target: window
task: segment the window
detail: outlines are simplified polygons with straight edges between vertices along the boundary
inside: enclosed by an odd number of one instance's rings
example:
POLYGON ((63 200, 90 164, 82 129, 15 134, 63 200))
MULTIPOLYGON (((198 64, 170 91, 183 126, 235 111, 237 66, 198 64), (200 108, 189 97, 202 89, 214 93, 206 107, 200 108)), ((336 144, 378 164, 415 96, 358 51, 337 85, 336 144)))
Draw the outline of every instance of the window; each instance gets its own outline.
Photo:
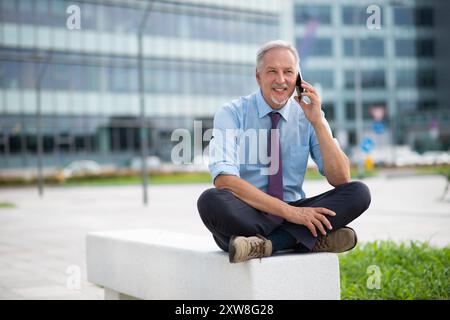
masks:
POLYGON ((177 7, 177 11, 165 12, 161 12, 155 11, 151 13, 147 22, 145 32, 147 34, 164 36, 169 37, 177 37, 199 39, 228 42, 251 43, 261 43, 277 37, 279 30, 278 18, 269 16, 265 17, 245 14, 240 12, 226 12, 209 9, 206 11, 202 9, 194 10, 187 9, 181 12, 183 6, 177 7))
POLYGON ((349 89, 354 88, 354 81, 355 83, 354 75, 354 71, 350 70, 346 70, 348 71, 345 71, 345 88, 349 89))
POLYGON ((325 115, 325 118, 329 121, 334 121, 335 119, 334 104, 331 102, 327 102, 329 103, 323 103, 322 105, 322 109, 325 115))
MULTIPOLYGON (((156 12, 152 12, 150 15, 145 28, 147 34, 153 35, 170 36, 176 36, 176 15, 172 13, 156 12)), ((194 21, 191 22, 194 23, 194 21)))
POLYGON ((20 72, 19 87, 22 88, 35 88, 36 83, 35 85, 36 80, 35 75, 37 65, 35 63, 31 62, 21 62, 20 65, 20 72))
POLYGON ((99 6, 89 3, 81 3, 80 5, 81 17, 81 28, 84 29, 89 29, 93 30, 97 29, 98 19, 98 11, 99 6))
POLYGON ((402 26, 409 26, 414 25, 414 12, 413 8, 400 7, 398 8, 394 8, 394 19, 395 25, 402 26))
POLYGON ((295 24, 305 24, 309 21, 313 20, 317 21, 321 24, 331 24, 331 7, 327 6, 297 5, 295 7, 295 24))
POLYGON ((70 65, 66 64, 50 64, 47 69, 45 76, 48 80, 43 82, 43 87, 47 89, 60 90, 70 90, 72 86, 72 79, 69 75, 77 72, 70 65))
POLYGON ((433 110, 437 109, 438 105, 436 100, 432 99, 424 99, 418 102, 418 108, 419 112, 421 110, 425 111, 429 110, 433 110))
POLYGON ((16 1, 10 0, 8 1, 0 1, 0 21, 2 22, 6 22, 17 23, 18 21, 18 13, 17 8, 18 2, 16 1))
POLYGON ((18 8, 20 20, 20 23, 25 24, 32 24, 34 23, 34 19, 35 17, 33 8, 36 1, 28 0, 21 0, 17 2, 19 6, 18 8))
POLYGON ((400 112, 402 113, 409 112, 417 110, 417 101, 413 100, 398 100, 397 102, 397 106, 400 112))
POLYGON ((331 56, 332 54, 332 40, 323 38, 313 40, 311 43, 304 43, 301 38, 298 38, 296 42, 297 49, 299 50, 300 54, 303 52, 307 52, 308 55, 317 56, 331 56), (305 44, 304 48, 303 44, 305 44))
POLYGON ((422 57, 434 57, 434 41, 430 39, 421 39, 423 40, 419 40, 416 42, 417 52, 417 56, 422 57))
POLYGON ((137 91, 137 78, 136 69, 134 68, 118 67, 114 66, 109 68, 109 88, 111 91, 126 92, 133 92, 137 91))
MULTIPOLYGON (((176 93, 186 94, 227 95, 243 95, 256 88, 253 65, 247 65, 224 63, 210 63, 202 61, 186 61, 145 59, 144 64, 145 90, 149 92, 169 94, 176 93)), ((52 90, 99 91, 138 92, 138 79, 136 61, 134 57, 108 55, 96 55, 53 52, 51 63, 47 66, 41 84, 43 89, 52 90)), ((31 58, 32 51, 24 50, 11 50, 1 49, 0 54, 5 56, 5 60, 0 61, 0 88, 27 88, 34 89, 38 64, 31 62, 20 62, 12 60, 9 56, 19 57, 24 59, 31 58)), ((333 84, 333 75, 331 70, 317 70, 309 75, 324 86, 330 88, 333 84)), ((39 67, 43 67, 42 63, 39 67)))
POLYGON ((354 120, 356 117, 355 104, 352 102, 346 102, 345 107, 346 119, 350 120, 354 120))
POLYGON ((35 20, 36 22, 41 25, 47 25, 49 24, 51 19, 50 17, 49 0, 41 0, 36 3, 35 10, 35 15, 36 13, 35 20))
POLYGON ((400 26, 433 26, 434 24, 434 13, 432 8, 424 8, 426 7, 418 8, 403 7, 394 8, 394 21, 395 25, 400 26))
POLYGON ((28 134, 26 137, 26 150, 29 151, 27 152, 32 154, 37 152, 37 139, 36 135, 34 135, 28 134))
POLYGON ((361 75, 362 81, 362 88, 384 88, 385 86, 385 74, 384 70, 371 70, 369 71, 362 71, 361 75))
MULTIPOLYGON (((368 39, 364 39, 360 40, 360 55, 370 57, 384 57, 384 40, 376 38, 372 38, 368 39)), ((354 39, 344 39, 344 56, 354 56, 354 39)))
POLYGON ((20 71, 20 64, 19 62, 4 60, 5 61, 0 61, 0 86, 1 88, 10 89, 16 89, 19 87, 20 71))
POLYGON ((136 33, 139 27, 139 23, 141 20, 142 13, 138 9, 130 8, 116 6, 110 8, 109 12, 110 16, 106 17, 109 22, 109 30, 119 33, 136 33))
MULTIPOLYGON (((361 73, 361 87, 369 89, 369 88, 373 89, 384 88, 385 86, 385 74, 384 70, 362 70, 361 73)), ((348 90, 354 88, 354 70, 346 70, 345 73, 345 86, 348 90)))
POLYGON ((420 39, 416 40, 412 39, 398 39, 395 44, 396 52, 397 56, 404 57, 434 57, 434 41, 431 39, 420 39))
POLYGON ((432 8, 418 8, 417 7, 415 16, 416 18, 416 25, 421 26, 433 26, 434 24, 434 13, 432 8))
POLYGON ((365 11, 366 7, 364 7, 344 6, 342 9, 342 20, 344 25, 352 25, 354 24, 354 20, 356 17, 356 21, 358 25, 366 26, 366 20, 368 16, 365 11))
POLYGON ((332 43, 331 39, 316 39, 313 43, 311 50, 311 54, 319 56, 330 56, 332 53, 332 43))
POLYGON ((9 138, 9 143, 10 153, 15 154, 21 153, 22 149, 22 140, 20 135, 11 135, 9 138))
POLYGON ((305 69, 307 70, 302 70, 302 74, 308 82, 313 84, 318 83, 324 88, 333 88, 334 86, 334 75, 333 70, 320 69, 320 70, 314 69, 316 70, 311 70, 305 69))
POLYGON ((408 69, 406 70, 397 70, 396 77, 397 88, 398 87, 402 88, 407 87, 412 87, 416 86, 417 77, 416 72, 416 71, 412 69, 408 69))
POLYGON ((67 15, 66 10, 67 8, 70 4, 70 2, 63 0, 49 0, 50 2, 50 18, 48 22, 48 24, 56 27, 61 27, 65 28, 66 26, 67 15))
POLYGON ((171 61, 146 62, 146 90, 159 93, 171 93, 209 95, 243 95, 254 89, 254 66, 226 64, 208 64, 196 62, 191 62, 179 63, 171 61))
POLYGON ((413 69, 401 69, 397 70, 396 77, 397 86, 403 88, 409 87, 432 88, 436 87, 436 79, 434 70, 428 69, 421 69, 417 70, 413 69))
MULTIPOLYGON (((364 120, 372 120, 373 118, 370 112, 371 108, 373 107, 386 106, 386 105, 385 101, 364 101, 362 104, 362 110, 363 114, 362 115, 364 120)), ((355 120, 356 118, 356 108, 354 102, 347 102, 346 105, 346 119, 351 120, 355 120)))
POLYGON ((398 39, 395 41, 396 55, 402 57, 409 56, 411 57, 416 55, 416 50, 415 41, 411 39, 398 39))
POLYGON ((418 74, 417 83, 418 87, 427 88, 432 88, 436 87, 436 80, 435 71, 433 70, 419 70, 418 74))
POLYGON ((356 131, 354 130, 349 130, 348 141, 350 145, 355 145, 357 144, 357 140, 356 131))

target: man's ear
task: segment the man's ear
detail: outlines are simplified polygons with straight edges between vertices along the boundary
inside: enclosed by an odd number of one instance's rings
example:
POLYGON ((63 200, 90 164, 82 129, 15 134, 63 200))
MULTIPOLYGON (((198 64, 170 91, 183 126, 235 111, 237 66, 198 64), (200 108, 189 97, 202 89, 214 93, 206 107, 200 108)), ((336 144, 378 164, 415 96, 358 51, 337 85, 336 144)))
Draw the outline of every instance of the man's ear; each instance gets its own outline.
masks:
POLYGON ((259 86, 260 84, 260 74, 258 69, 256 68, 255 70, 256 80, 258 84, 259 86))

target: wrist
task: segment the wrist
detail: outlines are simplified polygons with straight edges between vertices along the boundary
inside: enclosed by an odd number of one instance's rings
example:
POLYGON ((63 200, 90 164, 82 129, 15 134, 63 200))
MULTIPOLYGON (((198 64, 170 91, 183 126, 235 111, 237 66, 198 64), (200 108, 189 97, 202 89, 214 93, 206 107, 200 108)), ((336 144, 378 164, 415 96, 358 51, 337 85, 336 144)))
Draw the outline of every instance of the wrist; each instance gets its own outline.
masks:
POLYGON ((321 116, 319 119, 312 121, 310 121, 312 126, 313 126, 315 130, 317 130, 323 127, 325 127, 324 122, 323 123, 321 116))
POLYGON ((292 214, 292 212, 293 206, 292 206, 288 204, 283 202, 282 208, 281 209, 282 217, 287 220, 289 220, 289 219, 292 214))

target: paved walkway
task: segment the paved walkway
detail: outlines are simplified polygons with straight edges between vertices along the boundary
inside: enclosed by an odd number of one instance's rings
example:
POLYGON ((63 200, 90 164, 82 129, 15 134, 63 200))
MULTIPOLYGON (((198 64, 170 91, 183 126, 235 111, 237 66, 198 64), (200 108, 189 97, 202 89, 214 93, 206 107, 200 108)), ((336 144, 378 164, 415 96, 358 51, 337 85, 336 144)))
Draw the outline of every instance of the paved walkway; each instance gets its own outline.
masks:
MULTIPOLYGON (((154 228, 208 235, 197 213, 196 200, 202 191, 210 186, 205 184, 195 185, 151 186, 149 190, 150 205, 145 209, 141 204, 142 193, 139 186, 86 187, 46 188, 44 199, 39 199, 36 188, 0 189, 0 200, 14 203, 16 208, 0 210, 0 299, 104 299, 102 290, 86 281, 85 238, 87 232, 92 231, 117 229, 154 228), (81 277, 81 289, 74 288, 74 281, 78 270, 81 277)), ((428 241, 437 246, 450 245, 450 195, 443 201, 439 200, 445 185, 444 178, 437 176, 419 177, 387 178, 380 177, 365 180, 372 192, 372 204, 368 211, 351 225, 357 230, 360 241, 369 241, 377 239, 391 239, 397 241, 412 239, 428 241)), ((306 181, 305 188, 307 194, 311 196, 330 189, 325 181, 306 181)))

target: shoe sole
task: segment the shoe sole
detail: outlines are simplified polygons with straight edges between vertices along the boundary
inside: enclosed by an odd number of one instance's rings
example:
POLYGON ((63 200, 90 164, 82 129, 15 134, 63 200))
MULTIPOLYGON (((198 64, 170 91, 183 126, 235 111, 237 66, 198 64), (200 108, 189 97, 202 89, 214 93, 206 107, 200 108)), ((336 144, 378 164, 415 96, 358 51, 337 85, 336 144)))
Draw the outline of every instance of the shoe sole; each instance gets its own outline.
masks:
POLYGON ((355 242, 353 246, 347 249, 343 250, 339 250, 321 251, 317 251, 320 252, 324 252, 341 253, 346 252, 351 250, 355 248, 357 244, 358 240, 357 239, 357 235, 354 229, 346 226, 341 228, 340 228, 334 232, 338 232, 339 230, 348 229, 352 231, 353 233, 355 242))
POLYGON ((344 229, 344 228, 352 230, 355 237, 355 242, 354 246, 348 249, 349 250, 342 251, 344 252, 349 251, 355 248, 358 242, 357 234, 356 233, 354 229, 350 227, 344 226, 346 227, 341 228, 344 229))
POLYGON ((230 238, 229 245, 229 262, 231 263, 235 263, 234 258, 235 258, 236 250, 234 244, 234 240, 236 237, 237 236, 233 236, 230 238))

